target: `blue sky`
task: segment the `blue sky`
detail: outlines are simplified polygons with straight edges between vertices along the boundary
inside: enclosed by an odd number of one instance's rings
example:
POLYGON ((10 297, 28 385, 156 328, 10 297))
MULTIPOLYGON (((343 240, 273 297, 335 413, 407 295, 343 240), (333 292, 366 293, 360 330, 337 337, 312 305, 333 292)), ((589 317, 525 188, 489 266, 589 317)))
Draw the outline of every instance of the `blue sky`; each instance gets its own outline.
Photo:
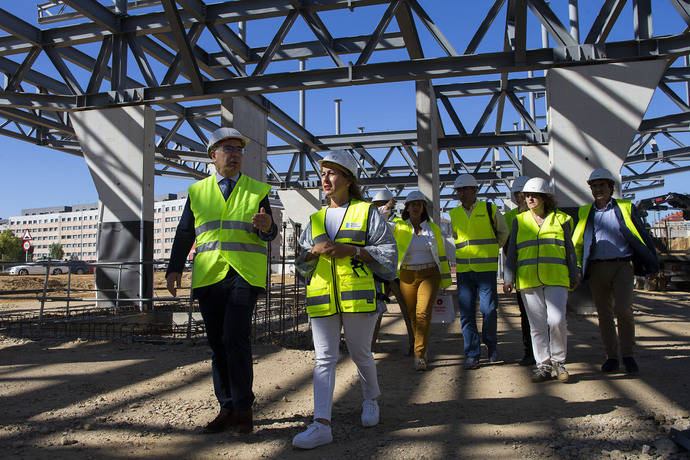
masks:
MULTIPOLYGON (((25 208, 66 205, 95 202, 98 197, 83 158, 3 137, 0 158, 3 164, 2 181, 9 193, 0 203, 0 218, 18 215, 25 208)), ((342 98, 341 115, 342 133, 354 133, 360 125, 367 131, 415 129, 414 82, 307 91, 306 128, 316 135, 334 134, 334 97, 342 98)), ((462 53, 492 1, 473 2, 438 0, 422 0, 421 4, 458 52, 462 53)), ((385 8, 382 6, 322 13, 321 18, 335 37, 371 34, 385 8)), ((681 33, 686 28, 669 2, 654 1, 654 35, 681 33)), ((470 130, 488 102, 487 98, 457 98, 453 103, 466 127, 470 130)), ((251 46, 266 46, 282 19, 278 18, 251 22, 248 27, 248 40, 251 46)), ((502 33, 505 17, 503 12, 496 20, 477 52, 498 51, 502 49, 502 33)), ((36 26, 36 1, 3 2, 2 8, 36 26)), ((632 40, 632 2, 628 2, 609 40, 632 40)), ((688 173, 667 176, 665 188, 637 194, 637 199, 670 191, 687 191, 688 173)), ((298 119, 298 93, 273 93, 266 96, 294 118, 298 119)), ((657 91, 648 110, 647 117, 676 113, 680 111, 664 94, 657 91)), ((191 180, 166 178, 156 176, 155 193, 174 193, 185 189, 191 184, 191 180)), ((580 6, 581 35, 585 36, 591 25, 601 2, 581 1, 580 6)), ((288 43, 314 39, 313 35, 300 17, 284 41, 288 43)), ((443 56, 442 51, 419 21, 417 25, 425 52, 428 57, 443 56)), ((528 11, 528 48, 541 48, 541 36, 536 18, 528 11)), ((406 53, 397 50, 374 54, 370 62, 406 59, 406 53)), ((567 24, 567 0, 552 0, 552 7, 563 23, 567 24)), ((33 67, 49 75, 57 75, 43 52, 33 67)), ((271 63, 267 72, 297 70, 297 62, 271 63)), ((504 129, 510 129, 517 116, 507 103, 504 129)), ((326 57, 308 61, 307 69, 332 65, 326 57)), ((482 151, 464 151, 463 156, 469 161, 478 160, 482 151)), ((455 130, 442 109, 446 133, 455 134, 455 130)), ((87 45, 78 48, 94 56, 98 51, 97 45, 87 45)), ((537 115, 545 115, 543 99, 537 102, 537 115)), ((672 143, 659 139, 660 149, 675 148, 672 143)), ((132 76, 142 82, 135 64, 130 63, 132 76)), ((438 79, 434 84, 445 84, 461 81, 457 79, 438 79)), ((199 41, 204 46, 210 42, 210 36, 206 32, 199 41)), ((496 80, 497 75, 483 75, 475 80, 496 80)), ((86 72, 74 74, 82 81, 89 79, 86 72)), ((683 97, 686 91, 677 83, 674 88, 683 97)), ((25 55, 16 55, 8 57, 20 63, 25 55)), ((525 77, 526 73, 510 74, 511 78, 525 77)), ((285 168, 284 163, 271 158, 279 168, 285 168)), ((690 142, 686 135, 678 135, 685 143, 690 142)), ((393 20, 388 30, 396 30, 397 26, 393 20)), ((269 144, 279 143, 269 135, 269 144)), ((352 55, 345 58, 354 61, 358 56, 352 55)), ((143 10, 133 10, 131 14, 140 14, 143 10)), ((182 133, 196 138, 183 128, 182 133)), ((385 152, 371 151, 381 157, 385 152)), ((495 124, 493 116, 487 126, 495 124)), ((217 51, 217 44, 208 47, 217 51)))

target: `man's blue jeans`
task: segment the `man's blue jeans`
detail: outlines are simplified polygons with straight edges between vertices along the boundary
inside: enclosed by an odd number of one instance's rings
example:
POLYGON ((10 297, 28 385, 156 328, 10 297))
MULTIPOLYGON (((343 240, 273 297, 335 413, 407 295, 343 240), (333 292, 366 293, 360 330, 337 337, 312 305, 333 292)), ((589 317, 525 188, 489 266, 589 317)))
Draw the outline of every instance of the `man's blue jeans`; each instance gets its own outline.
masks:
POLYGON ((458 300, 464 344, 464 353, 467 358, 480 358, 480 343, 476 320, 476 301, 479 296, 479 308, 483 316, 482 325, 482 340, 487 346, 490 355, 497 348, 497 274, 494 270, 486 272, 463 272, 457 274, 458 300))

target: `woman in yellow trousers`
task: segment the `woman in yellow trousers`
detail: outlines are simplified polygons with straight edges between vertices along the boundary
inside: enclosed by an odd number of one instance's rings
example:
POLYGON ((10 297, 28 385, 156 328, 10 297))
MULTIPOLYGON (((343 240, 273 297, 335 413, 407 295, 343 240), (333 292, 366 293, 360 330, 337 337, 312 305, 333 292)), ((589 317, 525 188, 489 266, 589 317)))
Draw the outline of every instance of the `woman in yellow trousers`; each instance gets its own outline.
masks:
POLYGON ((423 371, 427 369, 426 355, 430 330, 432 310, 438 291, 451 286, 451 277, 440 228, 429 217, 426 207, 426 198, 421 192, 413 191, 405 198, 402 220, 396 224, 394 234, 398 247, 398 266, 401 292, 409 311, 414 338, 414 364, 416 370, 423 371))

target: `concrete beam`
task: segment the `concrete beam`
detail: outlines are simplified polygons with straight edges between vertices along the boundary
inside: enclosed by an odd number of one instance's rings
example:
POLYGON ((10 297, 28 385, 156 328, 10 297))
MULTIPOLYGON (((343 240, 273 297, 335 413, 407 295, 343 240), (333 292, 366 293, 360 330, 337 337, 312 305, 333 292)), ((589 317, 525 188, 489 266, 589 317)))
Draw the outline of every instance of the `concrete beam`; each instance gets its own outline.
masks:
POLYGON ((440 196, 438 139, 439 121, 433 86, 430 81, 416 81, 417 141, 418 169, 418 189, 428 198, 428 210, 431 217, 435 222, 440 222, 440 196))
MULTIPOLYGON (((547 98, 548 102, 550 175, 554 183, 560 207, 576 207, 592 200, 586 180, 593 169, 600 167, 606 168, 619 177, 620 171, 648 105, 668 63, 665 59, 600 65, 576 68, 550 70, 547 75, 547 98)), ((616 196, 620 196, 620 178, 616 188, 616 196)))

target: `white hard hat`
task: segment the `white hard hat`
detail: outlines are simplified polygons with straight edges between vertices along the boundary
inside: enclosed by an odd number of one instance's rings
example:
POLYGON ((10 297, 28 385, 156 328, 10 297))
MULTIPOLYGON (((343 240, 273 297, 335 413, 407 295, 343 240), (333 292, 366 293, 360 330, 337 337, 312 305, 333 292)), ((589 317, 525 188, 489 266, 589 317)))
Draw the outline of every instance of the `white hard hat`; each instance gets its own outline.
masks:
POLYGON ((380 191, 375 194, 372 200, 373 202, 384 201, 388 202, 389 201, 395 197, 393 195, 389 190, 385 189, 380 191))
POLYGON ((209 156, 215 145, 224 140, 229 139, 238 139, 242 141, 244 148, 249 143, 249 139, 241 134, 237 129, 229 127, 222 127, 215 130, 211 135, 208 140, 207 152, 209 156))
POLYGON ((604 168, 598 168, 593 170, 588 179, 588 184, 595 180, 604 179, 615 183, 616 181, 610 171, 604 168))
POLYGON ((415 191, 410 192, 407 196, 404 201, 405 206, 406 205, 411 202, 416 201, 422 201, 426 202, 427 200, 425 195, 420 192, 415 190, 415 191))
POLYGON ((546 180, 542 178, 536 177, 537 178, 532 178, 527 181, 522 189, 522 193, 540 193, 544 194, 553 195, 551 188, 546 180))
POLYGON ((357 172, 358 168, 357 164, 350 154, 343 150, 337 150, 328 153, 323 159, 318 162, 321 167, 324 162, 332 163, 340 166, 344 168, 351 173, 355 180, 358 176, 357 172))
POLYGON ((511 187, 511 193, 513 193, 522 192, 525 185, 527 183, 530 178, 526 176, 521 175, 514 179, 512 184, 511 187))
POLYGON ((477 187, 478 185, 476 179, 470 174, 465 173, 459 175, 455 180, 453 186, 454 189, 470 186, 473 187, 477 187))

